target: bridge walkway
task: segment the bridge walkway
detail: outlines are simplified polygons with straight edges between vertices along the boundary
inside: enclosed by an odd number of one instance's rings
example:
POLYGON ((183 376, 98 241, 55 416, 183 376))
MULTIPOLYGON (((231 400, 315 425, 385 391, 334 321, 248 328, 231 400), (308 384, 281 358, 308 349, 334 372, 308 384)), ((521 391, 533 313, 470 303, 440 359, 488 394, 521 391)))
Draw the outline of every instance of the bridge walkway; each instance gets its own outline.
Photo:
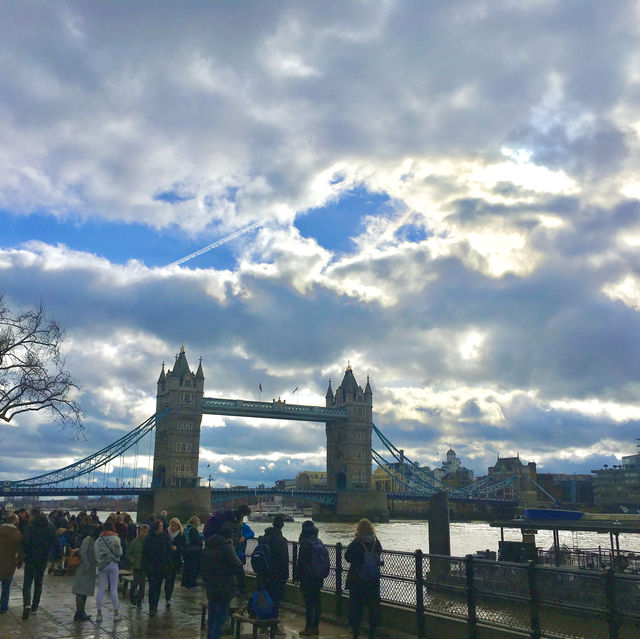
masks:
MULTIPOLYGON (((129 605, 128 598, 120 595, 120 610, 124 618, 115 623, 110 600, 107 592, 103 605, 103 622, 95 623, 95 597, 88 597, 86 609, 93 619, 87 622, 74 622, 75 596, 71 592, 73 577, 45 575, 40 608, 26 620, 22 621, 22 586, 23 570, 17 570, 13 579, 8 613, 0 615, 0 638, 8 639, 206 639, 206 630, 201 629, 201 602, 204 598, 201 593, 187 591, 177 585, 173 595, 171 608, 166 610, 161 600, 157 617, 148 617, 148 607, 145 602, 141 611, 129 605)), ((281 627, 286 632, 285 639, 297 639, 304 626, 304 611, 286 604, 281 611, 282 622, 281 627)), ((350 630, 342 625, 323 620, 320 625, 320 639, 351 639, 350 630)), ((242 627, 241 639, 248 639, 251 635, 249 625, 242 627)), ((393 639, 411 639, 412 636, 394 632, 393 639)), ((378 639, 391 639, 391 635, 379 632, 378 639)))

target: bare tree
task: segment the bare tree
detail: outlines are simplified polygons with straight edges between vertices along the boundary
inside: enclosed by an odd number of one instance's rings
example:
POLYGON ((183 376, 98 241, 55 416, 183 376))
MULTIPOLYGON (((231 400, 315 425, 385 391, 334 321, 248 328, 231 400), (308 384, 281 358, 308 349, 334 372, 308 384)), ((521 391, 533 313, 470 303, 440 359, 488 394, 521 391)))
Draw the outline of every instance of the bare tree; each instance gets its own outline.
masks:
POLYGON ((77 435, 83 432, 82 411, 71 397, 72 391, 78 387, 65 369, 65 361, 59 349, 64 340, 64 331, 57 322, 46 314, 43 305, 15 314, 10 311, 0 292, 0 419, 9 422, 20 413, 46 411, 65 426, 74 425, 77 435))

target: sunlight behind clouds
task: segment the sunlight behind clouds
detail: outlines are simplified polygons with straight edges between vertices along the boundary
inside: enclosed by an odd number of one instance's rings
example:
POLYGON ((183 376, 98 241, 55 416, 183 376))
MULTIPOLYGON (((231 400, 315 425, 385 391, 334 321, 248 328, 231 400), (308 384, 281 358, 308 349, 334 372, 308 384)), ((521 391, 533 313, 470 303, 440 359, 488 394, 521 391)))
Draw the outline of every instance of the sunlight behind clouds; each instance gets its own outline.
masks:
MULTIPOLYGON (((632 451, 640 416, 634 407, 640 392, 640 163, 640 109, 637 104, 639 8, 631 3, 525 2, 283 2, 273 3, 38 3, 5 3, 0 29, 0 288, 11 307, 29 308, 41 302, 67 329, 66 365, 78 380, 90 441, 74 443, 78 457, 109 443, 108 438, 144 421, 155 409, 156 382, 163 360, 169 368, 183 339, 192 369, 202 355, 207 394, 230 397, 277 397, 323 404, 329 377, 335 391, 349 359, 360 385, 371 374, 375 419, 394 442, 433 464, 449 443, 481 475, 499 454, 523 453, 554 471, 583 470, 607 456, 632 451), (254 223, 252 230, 178 265, 172 264, 254 223)), ((323 427, 206 417, 202 432, 202 461, 236 483, 266 482, 325 465, 323 427)), ((68 443, 41 421, 25 416, 1 452, 15 477, 45 452, 49 459, 68 460, 68 443)))

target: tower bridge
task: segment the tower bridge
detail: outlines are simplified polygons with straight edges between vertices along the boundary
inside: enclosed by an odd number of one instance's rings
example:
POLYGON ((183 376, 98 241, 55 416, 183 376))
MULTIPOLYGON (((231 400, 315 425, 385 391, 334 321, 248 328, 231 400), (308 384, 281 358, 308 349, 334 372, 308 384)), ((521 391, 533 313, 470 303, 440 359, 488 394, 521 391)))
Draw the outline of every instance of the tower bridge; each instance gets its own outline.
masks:
POLYGON ((195 373, 191 371, 183 345, 172 369, 166 369, 163 363, 157 383, 156 414, 112 444, 89 456, 64 468, 24 480, 2 482, 1 495, 57 495, 138 494, 139 515, 165 510, 177 513, 208 513, 215 501, 254 494, 279 494, 277 489, 232 491, 201 486, 198 474, 201 422, 204 414, 318 422, 325 424, 327 491, 281 491, 287 495, 314 502, 317 518, 355 519, 365 515, 381 521, 388 518, 387 493, 371 490, 371 470, 373 460, 393 477, 400 492, 388 495, 390 499, 426 500, 445 490, 453 501, 483 501, 487 503, 516 503, 508 494, 515 478, 491 485, 486 479, 463 489, 449 489, 436 479, 432 473, 409 460, 402 451, 396 448, 373 423, 373 394, 368 376, 364 390, 357 382, 351 367, 347 366, 342 381, 334 392, 330 381, 326 393, 324 406, 289 404, 280 399, 269 402, 204 397, 205 377, 201 359, 195 373), (152 468, 149 482, 137 481, 138 456, 145 457, 144 442, 149 441, 147 466, 151 466, 151 436, 154 436, 152 468), (135 455, 133 481, 124 482, 124 453, 135 455), (371 447, 374 432, 396 462, 390 463, 371 447), (110 487, 105 480, 120 463, 120 483, 110 487), (96 478, 103 471, 106 485, 100 486, 96 478))

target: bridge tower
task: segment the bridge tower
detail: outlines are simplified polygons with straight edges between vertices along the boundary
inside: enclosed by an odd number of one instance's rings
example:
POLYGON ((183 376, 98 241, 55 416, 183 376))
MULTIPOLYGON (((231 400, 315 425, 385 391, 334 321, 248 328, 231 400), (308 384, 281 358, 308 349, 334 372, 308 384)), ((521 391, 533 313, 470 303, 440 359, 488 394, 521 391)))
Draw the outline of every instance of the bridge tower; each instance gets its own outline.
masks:
POLYGON ((169 414, 159 422, 156 428, 152 487, 197 487, 199 483, 198 470, 200 431, 202 416, 201 404, 204 392, 204 375, 201 361, 195 374, 190 371, 183 344, 178 355, 173 369, 165 372, 164 363, 157 383, 157 395, 156 414, 169 408, 169 414))
POLYGON ((165 372, 164 362, 157 383, 157 395, 156 410, 158 414, 168 409, 169 413, 156 424, 152 484, 153 491, 151 495, 141 495, 138 501, 138 516, 140 521, 151 513, 159 514, 162 510, 186 520, 193 514, 207 517, 210 509, 210 488, 199 486, 198 466, 202 410, 201 405, 204 392, 204 375, 201 360, 196 373, 190 371, 183 344, 172 369, 165 372))
POLYGON ((372 460, 371 449, 372 427, 372 392, 368 376, 365 389, 358 385, 350 365, 348 365, 341 384, 333 394, 330 381, 326 396, 326 407, 345 407, 349 420, 341 422, 328 422, 326 426, 327 448, 327 481, 329 490, 369 490, 371 486, 371 474, 372 460))
POLYGON ((375 521, 387 521, 389 517, 386 493, 371 490, 372 448, 372 390, 368 376, 365 389, 358 385, 350 365, 348 365, 341 383, 334 394, 330 381, 326 395, 326 407, 345 407, 348 416, 347 421, 326 422, 327 456, 327 481, 328 489, 337 491, 335 512, 331 513, 326 509, 320 508, 313 514, 316 519, 334 519, 349 521, 366 516, 375 521))

